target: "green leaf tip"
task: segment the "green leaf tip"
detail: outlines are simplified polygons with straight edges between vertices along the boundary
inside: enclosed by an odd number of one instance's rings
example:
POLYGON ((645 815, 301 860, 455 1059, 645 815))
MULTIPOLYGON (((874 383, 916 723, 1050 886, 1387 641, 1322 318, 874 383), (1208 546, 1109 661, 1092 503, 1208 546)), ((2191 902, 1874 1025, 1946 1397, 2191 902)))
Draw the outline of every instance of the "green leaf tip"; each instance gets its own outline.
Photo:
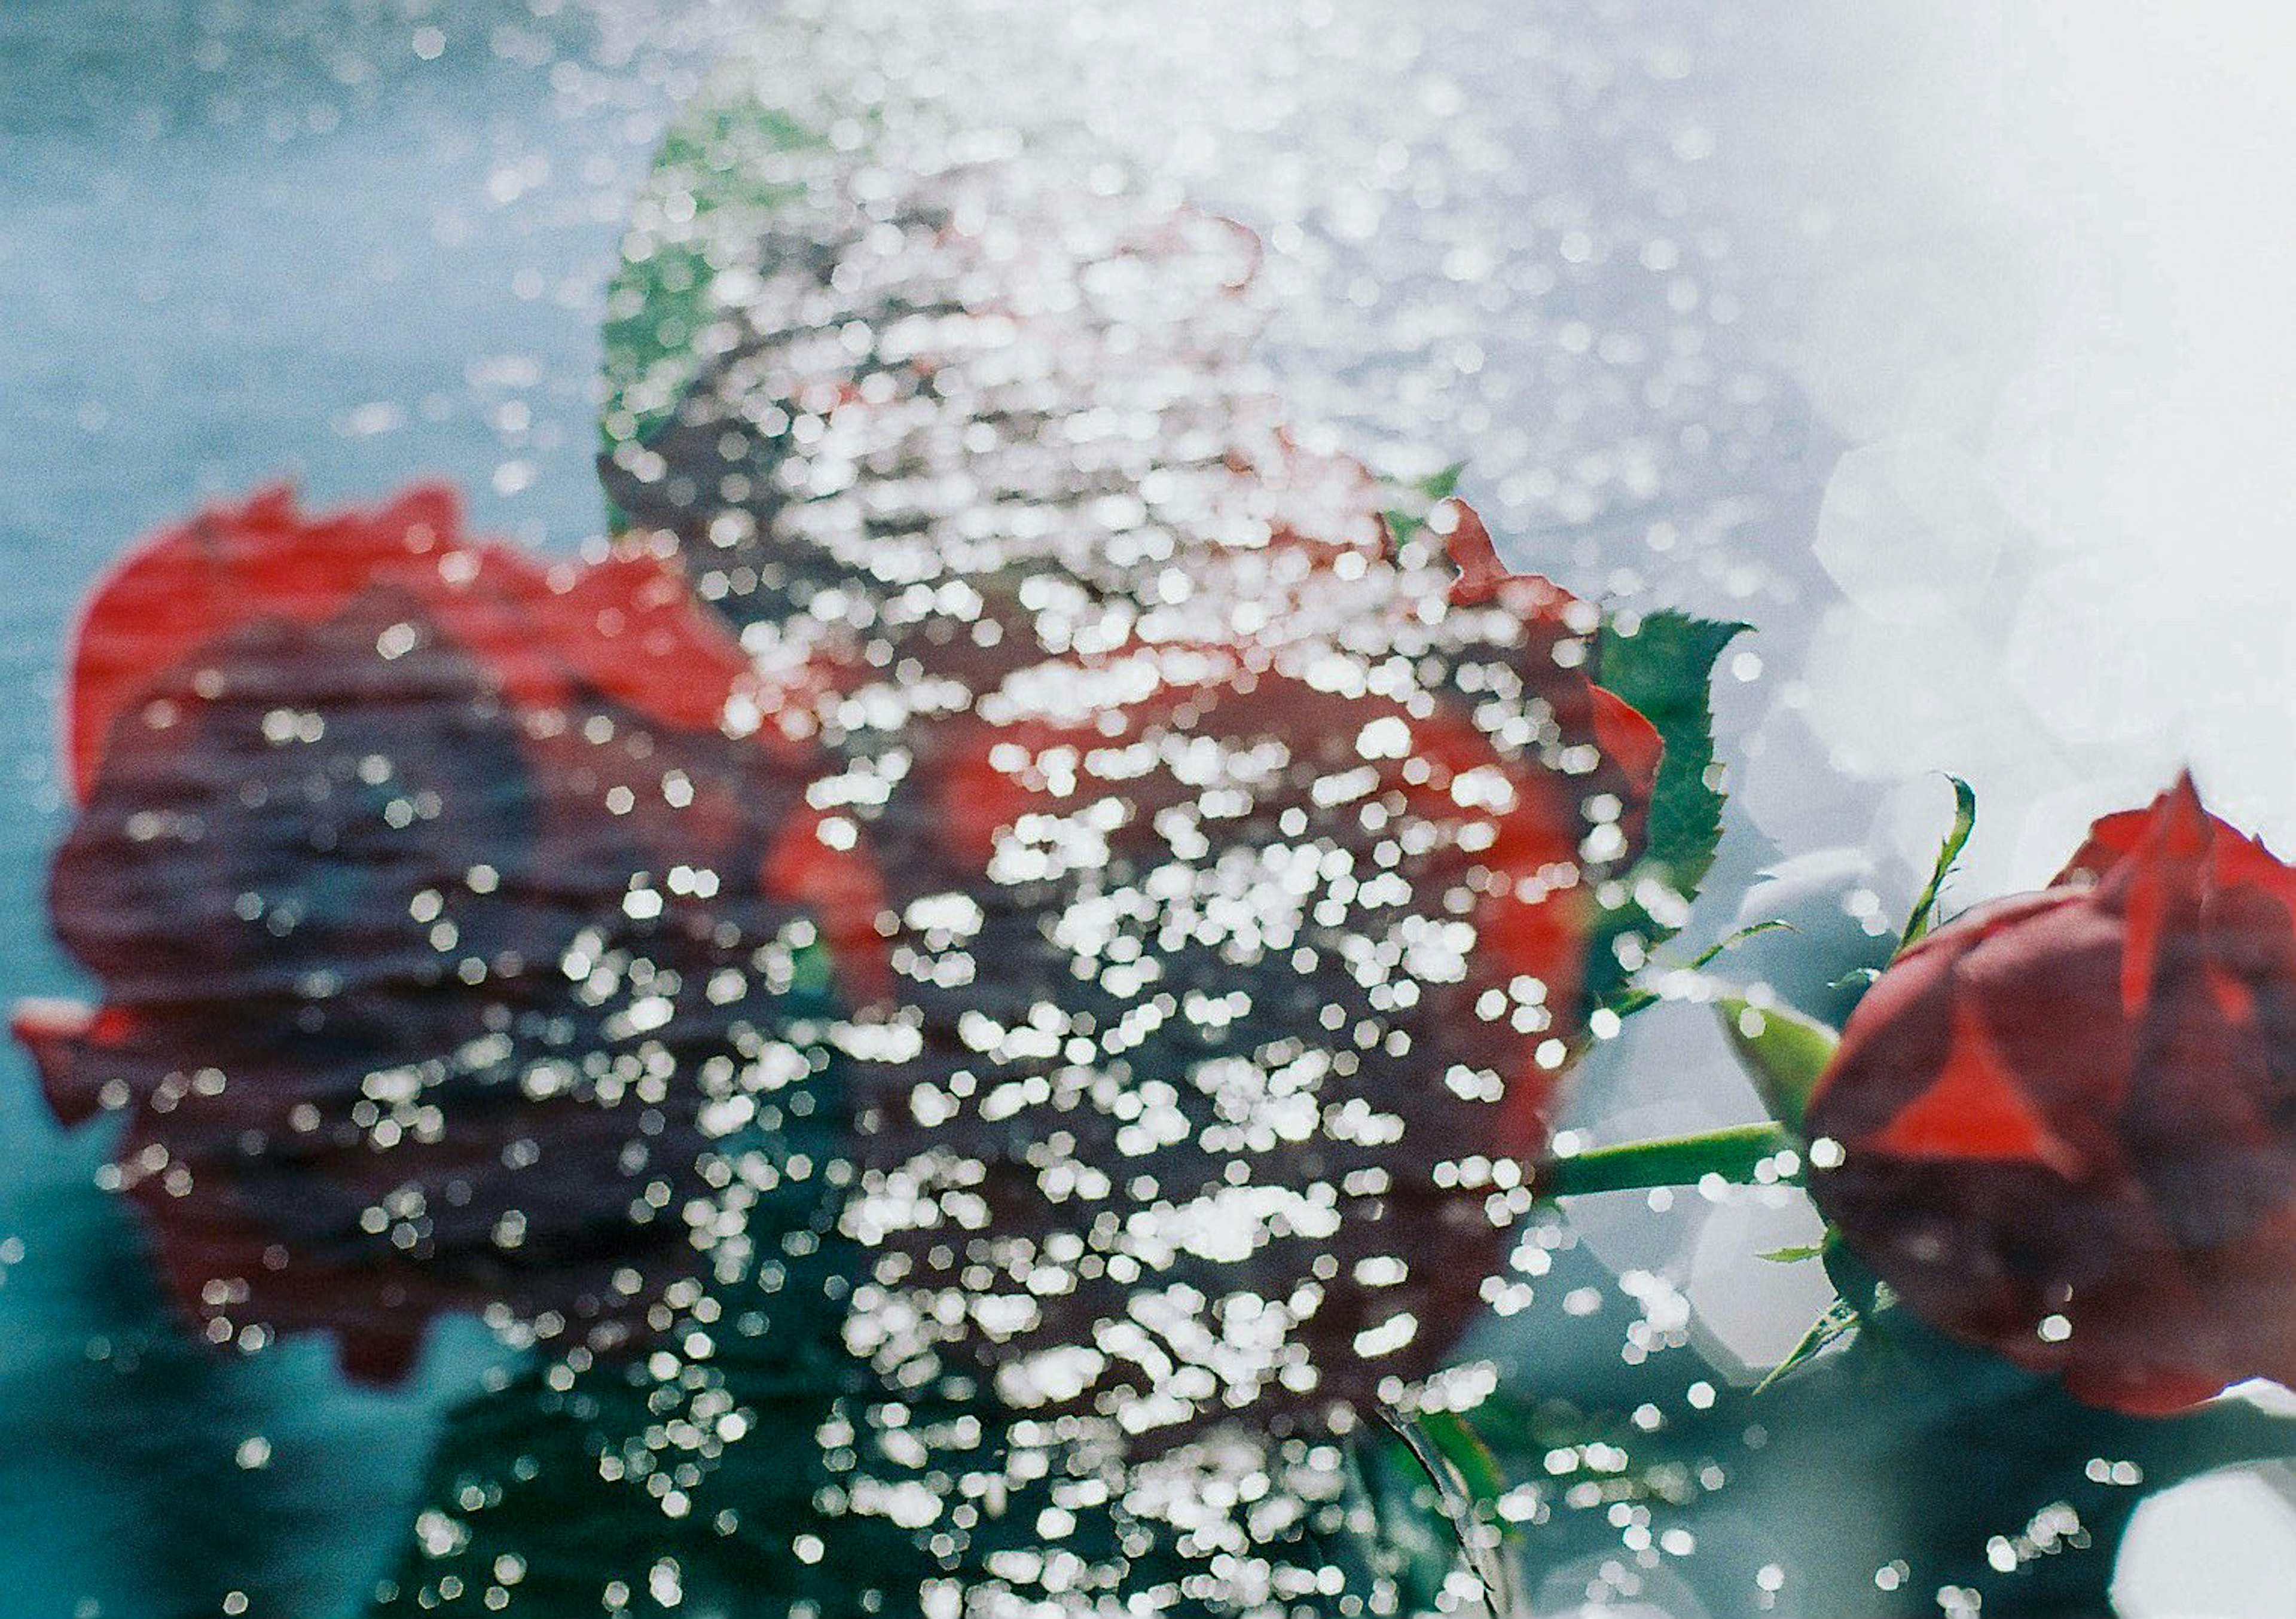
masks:
POLYGON ((1651 806, 1645 860, 1659 866, 1686 897, 1710 866, 1718 840, 1724 796, 1713 780, 1711 681, 1713 666, 1728 643, 1750 626, 1665 609, 1643 615, 1630 632, 1608 620, 1598 639, 1596 674, 1597 683, 1636 707, 1658 731, 1666 747, 1651 806))
POLYGON ((1715 664, 1726 645, 1749 626, 1664 609, 1642 615, 1630 626, 1607 619, 1598 635, 1594 675, 1597 683, 1639 711, 1659 732, 1664 748, 1649 808, 1644 858, 1628 876, 1628 897, 1604 913, 1589 961, 1588 1005, 1628 1012, 1646 1004, 1628 985, 1652 947, 1672 935, 1680 922, 1656 918, 1640 896, 1645 879, 1653 880, 1685 902, 1695 896, 1718 847, 1725 797, 1719 787, 1712 735, 1711 681, 1715 664))
POLYGON ((1775 1118, 1790 1129, 1800 1130, 1810 1097, 1838 1048, 1839 1034, 1823 1024, 1787 1009, 1757 1005, 1734 995, 1717 1002, 1717 1010, 1730 1046, 1775 1118))
MULTIPOLYGON (((1791 923, 1775 918, 1741 928, 1705 948, 1685 964, 1677 968, 1655 961, 1649 964, 1652 970, 1669 977, 1689 976, 1695 981, 1703 982, 1703 970, 1726 952, 1750 938, 1773 931, 1798 932, 1791 923)), ((1669 997, 1662 990, 1640 982, 1612 997, 1607 1004, 1622 1018, 1669 997)))
POLYGON ((1899 944, 1899 954, 1925 936, 1938 920, 1942 887, 1973 832, 1977 807, 1974 790, 1964 779, 1948 775, 1955 793, 1955 815, 1927 881, 1912 909, 1899 944))
POLYGON ((1825 1245, 1822 1242, 1815 1244, 1793 1245, 1759 1253, 1757 1257, 1766 1262, 1783 1264, 1797 1263, 1822 1258, 1825 1252, 1825 1245))
POLYGON ((1832 1301, 1787 1356, 1766 1374, 1752 1392, 1758 1395, 1811 1361, 1833 1344, 1857 1329, 1862 1321, 1859 1312, 1845 1300, 1838 1297, 1832 1301))

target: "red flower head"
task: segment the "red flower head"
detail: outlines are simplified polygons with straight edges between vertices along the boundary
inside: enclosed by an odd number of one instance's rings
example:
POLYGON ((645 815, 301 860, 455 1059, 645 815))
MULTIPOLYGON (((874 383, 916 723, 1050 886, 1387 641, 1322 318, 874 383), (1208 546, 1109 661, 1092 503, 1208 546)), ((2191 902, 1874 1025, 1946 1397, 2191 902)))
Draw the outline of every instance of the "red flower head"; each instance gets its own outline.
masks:
POLYGON ((217 1343, 304 1328, 333 1329, 355 1374, 401 1375, 433 1313, 491 1306, 546 1330, 578 1321, 599 1344, 627 1333, 668 1281, 701 1263, 683 1217, 711 1148, 705 1107, 757 1058, 759 1036, 736 1012, 802 904, 849 942, 851 912, 874 918, 869 880, 818 842, 802 798, 814 745, 670 568, 643 554, 554 567, 460 539, 451 496, 422 488, 378 511, 306 519, 283 492, 207 514, 138 548, 98 591, 79 632, 72 675, 69 766, 82 812, 56 859, 50 897, 59 936, 104 988, 99 1010, 31 1005, 17 1019, 61 1119, 126 1110, 116 1173, 146 1216, 171 1293, 217 1343))
POLYGON ((2203 809, 2187 777, 2145 810, 2104 818, 2051 889, 1975 909, 1923 940, 1891 966, 1857 1010, 1807 1115, 1810 1132, 1840 1144, 1842 1161, 1815 1177, 1814 1193, 1855 1250, 1927 1321, 2034 1369, 2062 1373, 2074 1395, 2132 1413, 2176 1410, 2251 1376, 2296 1379, 2296 871, 2203 809))
POLYGON ((1237 544, 1201 549, 1139 596, 1104 594, 1057 573, 997 577, 909 620, 891 603, 870 653, 888 683, 852 694, 850 751, 881 759, 889 789, 864 830, 886 871, 901 993, 856 1047, 864 1136, 849 1227, 882 1252, 852 1325, 857 1345, 903 1378, 936 1363, 981 1370, 1021 1410, 1099 1409, 1162 1439, 1248 1410, 1260 1422, 1377 1398, 1382 1383, 1432 1370, 1477 1310, 1524 1193, 1518 1167, 1544 1147, 1551 1093, 1584 1032, 1582 993, 1602 882, 1636 858, 1660 746, 1648 722, 1595 683, 1594 611, 1543 579, 1505 573, 1472 512, 1448 508, 1453 566, 1417 540, 1395 555, 1361 469, 1276 441, 1264 458, 1236 462, 1237 544))
POLYGON ((1432 1369, 1477 1309, 1525 1191, 1518 1165, 1543 1149, 1552 1090, 1583 1032, 1587 969, 1612 880, 1640 853, 1660 743, 1651 724, 1597 683, 1598 614, 1546 580, 1507 574, 1472 512, 1439 511, 1449 547, 1390 533, 1366 469, 1297 441, 1256 360, 1258 238, 1145 191, 1094 200, 1035 185, 1026 167, 990 162, 938 171, 819 235, 838 203, 803 217, 804 243, 727 241, 758 276, 718 311, 737 339, 696 358, 690 386, 652 421, 609 414, 608 490, 631 519, 677 539, 703 592, 770 645, 849 644, 856 679, 823 714, 849 769, 822 794, 885 875, 897 990, 848 1031, 861 1132, 848 1231, 875 1250, 848 1336, 900 1386, 985 1376, 1021 1411, 1101 1410, 1161 1440, 1226 1415, 1310 1414, 1432 1369))

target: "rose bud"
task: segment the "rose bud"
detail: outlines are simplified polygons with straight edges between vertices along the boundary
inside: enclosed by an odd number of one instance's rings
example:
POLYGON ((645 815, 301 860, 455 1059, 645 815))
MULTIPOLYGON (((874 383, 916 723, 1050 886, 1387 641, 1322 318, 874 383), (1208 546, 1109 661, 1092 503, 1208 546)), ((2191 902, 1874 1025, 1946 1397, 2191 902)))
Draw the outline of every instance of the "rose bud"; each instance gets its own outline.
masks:
POLYGON ((2104 818, 2051 888, 1982 905, 1935 931, 1894 961, 1856 1010, 1807 1116, 1816 1164, 1812 1192, 1849 1245, 1918 1316, 1948 1334, 2062 1378, 2080 1400, 2132 1413, 2165 1413, 2249 1378, 2296 1378, 2296 871, 2205 810, 2186 777, 2147 809, 2104 818))
POLYGON ((16 1018, 56 1115, 68 1124, 109 1109, 128 1116, 111 1175, 144 1215, 169 1294, 209 1341, 254 1345, 284 1330, 331 1329, 354 1376, 386 1381, 404 1374, 432 1315, 461 1308, 603 1349, 639 1333, 666 1287, 705 1264, 685 1219, 719 1146, 709 1105, 746 1082, 765 1040, 748 1000, 795 924, 825 930, 867 993, 882 973, 850 926, 874 920, 873 883, 819 841, 803 797, 815 756, 719 624, 693 604, 676 572, 642 554, 554 567, 461 539, 450 496, 420 489, 376 511, 306 518, 283 493, 210 512, 138 548, 99 588, 80 627, 71 675, 68 763, 80 812, 54 862, 50 902, 60 939, 103 986, 99 1009, 37 1002, 16 1018))

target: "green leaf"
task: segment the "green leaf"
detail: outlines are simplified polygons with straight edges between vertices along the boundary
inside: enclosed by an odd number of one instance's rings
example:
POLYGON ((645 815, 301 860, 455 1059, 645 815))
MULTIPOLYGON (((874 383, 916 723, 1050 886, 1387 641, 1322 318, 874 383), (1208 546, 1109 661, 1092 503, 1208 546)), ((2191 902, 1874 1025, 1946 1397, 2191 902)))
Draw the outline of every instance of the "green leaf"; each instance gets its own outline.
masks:
POLYGON ((1428 1410, 1419 1413, 1417 1420, 1421 1434, 1455 1470, 1472 1498, 1481 1507, 1490 1507, 1506 1493, 1510 1484, 1505 1470, 1493 1451, 1461 1414, 1447 1410, 1428 1410))
POLYGON ((1643 615, 1630 629, 1615 621, 1605 624, 1597 641, 1595 678, 1602 686, 1631 705, 1655 726, 1665 747, 1652 799, 1644 860, 1627 876, 1626 896, 1605 915, 1589 965, 1588 1004, 1632 1010, 1648 1003, 1628 986, 1651 949, 1672 935, 1678 923, 1660 920, 1636 894, 1645 879, 1655 879, 1685 902, 1695 895, 1718 848, 1724 797, 1716 781, 1710 686, 1714 665, 1726 645, 1748 626, 1664 610, 1643 615))
POLYGON ((1822 1258, 1825 1252, 1825 1244, 1822 1243, 1791 1246, 1759 1253, 1758 1257, 1767 1262, 1776 1263, 1795 1263, 1822 1258))
POLYGON ((1731 1047, 1775 1118, 1790 1128, 1799 1130, 1810 1096, 1838 1047, 1840 1035, 1819 1022, 1782 1007, 1755 1007, 1742 998, 1729 997, 1717 1002, 1717 1010, 1731 1047))
MULTIPOLYGON (((1771 1370, 1755 1388, 1759 1394, 1852 1331, 1894 1318, 1895 1293, 1849 1251, 1831 1227, 1826 1237, 1813 1251, 1824 1263, 1838 1294, 1785 1360, 1771 1370)), ((1889 1341, 1884 1334, 1874 1333, 1866 1342, 1887 1350, 1889 1341)))
MULTIPOLYGON (((1492 1619, 1519 1611, 1505 1556, 1495 1556, 1496 1538, 1486 1538, 1485 1524, 1505 1484, 1496 1457, 1462 1420, 1448 1412, 1423 1413, 1417 1426, 1384 1410, 1379 1415, 1435 1492, 1438 1505, 1462 1565, 1474 1577, 1492 1619)), ((1451 1571, 1442 1568, 1433 1578, 1412 1582, 1422 1607, 1433 1600, 1451 1571)))
POLYGON ((1643 615, 1631 632, 1607 622, 1599 637, 1596 678, 1601 685, 1633 706, 1657 728, 1666 746, 1650 814, 1646 857, 1687 897, 1710 866, 1719 837, 1723 795, 1713 783, 1710 690, 1713 666, 1727 643, 1749 626, 1663 610, 1643 615))
MULTIPOLYGON (((1703 950, 1682 969, 1669 969, 1660 963, 1651 964, 1660 971, 1685 971, 1696 975, 1731 948, 1748 938, 1775 930, 1795 931, 1790 923, 1774 918, 1740 928, 1703 950)), ((1609 1004, 1623 1018, 1663 998, 1658 991, 1639 985, 1614 997, 1609 1004)))
POLYGON ((1948 776, 1955 792, 1956 812, 1952 825, 1939 850, 1928 881, 1913 907, 1901 938, 1899 953, 1917 943, 1936 924, 1942 886, 1972 833, 1976 814, 1975 793, 1968 782, 1957 777, 1948 776))
POLYGON ((1345 1449, 1350 1476, 1351 1516, 1366 1527, 1364 1541, 1390 1590, 1387 1606, 1392 1611, 1400 1597, 1404 1612, 1431 1612, 1455 1571, 1472 1555, 1442 1470, 1415 1437, 1389 1419, 1358 1432, 1345 1449))
POLYGON ((781 111, 744 100, 700 102, 668 135, 636 203, 618 271, 609 288, 603 331, 605 397, 601 428, 606 448, 643 441, 669 418, 701 366, 701 338, 717 312, 712 286, 719 271, 749 261, 772 214, 802 192, 800 185, 767 177, 776 156, 824 144, 822 137, 781 111))
POLYGON ((1776 930, 1797 931, 1791 923, 1780 919, 1770 919, 1739 928, 1700 953, 1689 964, 1690 969, 1695 971, 1709 966, 1722 954, 1747 939, 1776 930))
POLYGON ((1862 1318, 1857 1311, 1846 1301, 1837 1297, 1828 1305, 1786 1358, 1770 1370, 1756 1386, 1755 1393, 1763 1393, 1859 1326, 1862 1318))
POLYGON ((1398 493, 1403 497, 1400 504, 1386 509, 1382 514, 1388 529, 1390 546, 1399 548, 1426 526, 1432 507, 1455 496, 1467 463, 1463 460, 1429 476, 1402 487, 1398 493))
POLYGON ((1710 1173, 1731 1182, 1748 1183, 1759 1180, 1758 1171, 1780 1153, 1795 1148, 1795 1138, 1776 1124, 1762 1123, 1685 1136, 1616 1146, 1551 1159, 1540 1166, 1533 1185, 1542 1197, 1555 1198, 1607 1191, 1694 1184, 1710 1173))

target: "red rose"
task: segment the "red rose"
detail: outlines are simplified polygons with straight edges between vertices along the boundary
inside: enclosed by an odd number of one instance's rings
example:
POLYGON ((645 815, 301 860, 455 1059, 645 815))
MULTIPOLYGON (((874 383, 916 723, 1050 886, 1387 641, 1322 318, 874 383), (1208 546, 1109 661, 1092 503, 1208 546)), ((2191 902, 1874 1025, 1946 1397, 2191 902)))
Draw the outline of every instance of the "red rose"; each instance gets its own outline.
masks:
POLYGON ((1454 566, 1415 543, 1394 557, 1359 469, 1300 456, 1286 444, 1275 472, 1252 471, 1262 545, 1205 550, 1148 601, 1098 595, 1056 574, 982 580, 959 612, 884 610, 870 656, 890 683, 855 695, 849 752, 895 762, 882 808, 857 812, 888 879, 900 997, 854 1051, 864 1138, 848 1229, 882 1250, 851 1327, 857 1345, 902 1383, 948 1363, 984 1370, 1021 1410, 1099 1409, 1163 1438, 1247 1410, 1259 1422, 1377 1398, 1382 1383, 1432 1370, 1475 1312, 1527 1196, 1516 1167, 1544 1148, 1552 1092, 1584 1032, 1582 990, 1602 881, 1636 859, 1660 747, 1652 728, 1595 681, 1594 612, 1545 580, 1505 574, 1472 513, 1455 508, 1454 566), (1309 540, 1292 511, 1319 512, 1339 541, 1309 540))
POLYGON ((1296 442, 1256 360, 1258 237, 1152 195, 1043 192, 1022 167, 988 162, 940 172, 854 210, 841 234, 833 184, 790 237, 725 241, 725 261, 755 267, 685 392, 649 425, 623 411, 603 476, 619 510, 680 543, 701 590, 769 645, 846 641, 857 679, 823 714, 849 773, 825 787, 886 878, 898 992, 850 1030, 861 1133, 848 1231, 875 1250, 849 1336, 900 1387, 947 1370, 990 1378, 1021 1411, 1101 1410, 1163 1440, 1227 1414, 1263 1420, 1369 1400, 1439 1364, 1498 1270, 1559 1075, 1584 1033, 1586 971, 1611 882, 1640 853, 1660 744, 1652 727, 1596 683, 1597 612, 1544 580, 1507 575, 1472 515, 1458 510, 1449 551, 1390 532, 1366 469, 1296 442))
POLYGON ((1856 1011, 1807 1115, 1810 1132, 1840 1144, 1841 1161, 1813 1177, 1814 1194, 1855 1251, 1925 1321, 2036 1370, 2062 1373, 2070 1392, 2089 1402, 2137 1413, 2172 1410, 2251 1376, 2296 1380, 2296 871, 2203 809, 2187 777, 2147 809, 2104 818, 2051 889, 1981 906, 1927 937, 1889 969, 1856 1011))
POLYGON ((551 566, 460 539, 451 496, 423 488, 377 511, 304 519, 283 492, 208 514, 139 548, 100 588, 80 628, 72 673, 69 765, 82 810, 55 862, 50 900, 59 936, 104 987, 100 1009, 29 1005, 16 1020, 62 1120, 125 1109, 117 1175, 144 1214, 171 1293, 217 1343, 312 1327, 336 1330, 348 1370, 370 1379, 402 1375, 431 1315, 457 1307, 505 1311, 546 1332, 578 1321, 598 1345, 630 1332, 667 1283, 700 1264, 684 1215, 706 1172, 705 1108, 758 1053, 741 1007, 800 907, 818 913, 868 993, 879 987, 858 935, 878 907, 871 878, 819 841, 803 797, 815 745, 757 683, 734 639, 691 602, 676 573, 644 555, 551 566))

